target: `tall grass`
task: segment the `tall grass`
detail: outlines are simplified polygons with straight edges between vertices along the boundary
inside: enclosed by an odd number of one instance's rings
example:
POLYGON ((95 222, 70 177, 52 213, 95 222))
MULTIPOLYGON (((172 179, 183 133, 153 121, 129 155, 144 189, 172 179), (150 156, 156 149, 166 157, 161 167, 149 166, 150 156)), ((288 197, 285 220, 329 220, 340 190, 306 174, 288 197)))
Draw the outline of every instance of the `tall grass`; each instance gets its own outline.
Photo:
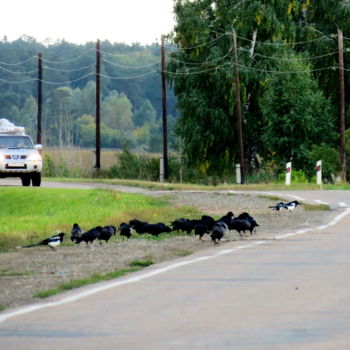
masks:
POLYGON ((77 222, 80 226, 86 229, 99 225, 114 225, 118 227, 121 222, 126 222, 133 218, 155 222, 163 221, 168 222, 179 216, 189 216, 195 213, 194 209, 182 207, 175 210, 169 207, 164 199, 156 199, 137 194, 118 193, 114 191, 98 189, 89 190, 71 189, 27 188, 0 188, 0 250, 6 250, 10 248, 38 241, 58 232, 70 233, 73 223, 77 222))

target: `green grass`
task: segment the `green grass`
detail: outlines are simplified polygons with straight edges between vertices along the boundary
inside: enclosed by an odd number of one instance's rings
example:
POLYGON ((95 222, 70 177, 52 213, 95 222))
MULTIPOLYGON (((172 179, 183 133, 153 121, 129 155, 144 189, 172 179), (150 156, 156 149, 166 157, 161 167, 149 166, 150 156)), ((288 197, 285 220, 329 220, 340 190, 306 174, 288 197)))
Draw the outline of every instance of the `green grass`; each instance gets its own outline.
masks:
POLYGON ((179 250, 181 251, 176 251, 174 254, 174 256, 179 257, 183 257, 193 254, 193 251, 185 250, 179 250))
POLYGON ((45 298, 70 290, 81 287, 86 285, 100 282, 109 280, 120 277, 132 272, 135 272, 141 269, 143 267, 133 267, 126 269, 118 270, 104 274, 95 274, 88 278, 75 280, 70 281, 59 285, 55 288, 39 292, 34 295, 34 297, 39 298, 45 298))
POLYGON ((37 242, 58 232, 67 232, 69 238, 72 225, 76 222, 86 230, 97 225, 113 225, 118 226, 122 222, 126 222, 135 218, 153 223, 161 221, 168 223, 178 217, 191 217, 199 213, 194 208, 185 207, 172 209, 163 198, 152 198, 138 194, 131 194, 101 189, 57 189, 47 188, 5 187, 0 189, 0 251, 4 251, 15 247, 37 242))
POLYGON ((326 211, 330 210, 330 206, 325 204, 308 204, 304 203, 306 204, 302 204, 305 210, 308 211, 326 211))
POLYGON ((151 260, 135 260, 131 262, 128 265, 131 267, 146 267, 151 265, 155 263, 151 260))
POLYGON ((23 272, 7 270, 1 270, 0 273, 0 277, 12 277, 23 276, 27 276, 31 274, 30 272, 23 272))

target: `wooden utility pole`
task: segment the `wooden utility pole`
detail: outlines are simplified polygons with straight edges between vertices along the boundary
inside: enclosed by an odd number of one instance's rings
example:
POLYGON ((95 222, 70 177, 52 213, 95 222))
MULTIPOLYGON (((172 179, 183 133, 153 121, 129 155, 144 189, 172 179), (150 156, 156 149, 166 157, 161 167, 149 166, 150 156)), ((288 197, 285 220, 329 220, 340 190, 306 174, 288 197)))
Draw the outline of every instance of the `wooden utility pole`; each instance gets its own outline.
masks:
POLYGON ((42 65, 42 55, 40 52, 38 55, 38 81, 37 102, 37 107, 38 105, 37 114, 37 134, 36 143, 38 144, 42 144, 42 82, 43 78, 42 65))
POLYGON ((100 139, 100 62, 101 58, 100 47, 100 40, 97 40, 96 47, 96 101, 96 152, 96 158, 95 167, 96 169, 100 169, 100 150, 101 146, 100 139))
POLYGON ((162 91, 162 110, 163 132, 163 151, 164 173, 164 180, 167 181, 168 179, 168 162, 167 129, 167 116, 166 93, 166 78, 165 73, 166 69, 165 58, 164 35, 162 35, 161 40, 161 69, 162 91))
POLYGON ((338 65, 339 73, 339 111, 340 133, 340 158, 341 178, 343 182, 346 182, 346 160, 345 137, 345 94, 344 71, 343 36, 342 30, 338 29, 338 57, 339 63, 338 61, 339 67, 338 65))
POLYGON ((238 135, 239 147, 240 168, 241 170, 241 182, 243 185, 245 178, 245 167, 244 157, 243 134, 242 125, 241 110, 240 85, 239 72, 238 61, 237 48, 237 44, 236 33, 233 29, 233 60, 235 80, 236 90, 236 122, 238 135))

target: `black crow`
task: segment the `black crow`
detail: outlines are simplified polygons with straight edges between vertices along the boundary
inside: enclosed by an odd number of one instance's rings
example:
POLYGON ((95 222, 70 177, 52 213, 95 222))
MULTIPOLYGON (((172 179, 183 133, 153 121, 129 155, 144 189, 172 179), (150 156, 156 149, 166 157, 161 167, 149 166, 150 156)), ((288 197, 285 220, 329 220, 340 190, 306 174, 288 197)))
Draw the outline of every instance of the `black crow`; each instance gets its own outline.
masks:
POLYGON ((106 241, 107 244, 108 242, 108 241, 112 236, 116 234, 116 227, 112 225, 110 225, 102 227, 102 229, 99 236, 97 238, 99 239, 100 243, 101 244, 102 244, 102 240, 106 241))
POLYGON ((219 242, 227 231, 228 227, 226 223, 222 221, 218 221, 213 227, 213 228, 210 234, 211 238, 215 244, 218 244, 219 242))
POLYGON ((195 235, 198 235, 200 240, 201 240, 204 234, 209 233, 213 228, 216 222, 211 216, 203 215, 200 221, 194 225, 195 235))
POLYGON ((76 244, 80 244, 83 240, 85 242, 88 247, 88 245, 89 241, 92 244, 94 240, 98 238, 101 233, 102 229, 102 227, 100 226, 96 226, 98 227, 93 228, 88 231, 84 233, 80 236, 76 238, 75 242, 76 244))
POLYGON ((36 246, 45 245, 49 246, 50 248, 55 250, 55 247, 59 246, 63 240, 63 236, 66 234, 62 232, 49 238, 45 239, 38 243, 30 245, 25 246, 22 248, 27 248, 36 246))
POLYGON ((229 224, 232 220, 234 216, 234 215, 230 210, 229 212, 218 220, 216 221, 219 222, 223 222, 227 225, 229 225, 229 224))
POLYGON ((259 225, 252 216, 250 216, 247 212, 243 212, 238 216, 238 220, 239 219, 247 220, 249 222, 250 226, 248 229, 252 236, 252 233, 255 227, 258 227, 259 225))
POLYGON ((294 201, 287 203, 283 204, 283 208, 287 209, 288 210, 290 211, 288 212, 292 212, 296 207, 296 206, 300 204, 296 199, 295 201, 294 201))
POLYGON ((202 239, 203 235, 210 232, 210 230, 206 224, 204 223, 200 223, 195 226, 195 235, 198 235, 200 240, 202 239))
POLYGON ((171 224, 173 231, 184 231, 184 227, 186 227, 186 223, 188 223, 189 219, 181 218, 174 220, 171 224))
POLYGON ((124 237, 130 238, 131 234, 131 228, 129 224, 123 222, 123 223, 120 224, 119 229, 120 235, 124 237))
POLYGON ((244 219, 234 218, 228 226, 229 229, 232 230, 236 230, 239 234, 241 238, 243 237, 242 232, 246 232, 245 231, 250 229, 251 227, 251 226, 250 222, 246 219, 244 219))
POLYGON ((71 241, 73 242, 75 241, 77 237, 82 236, 80 235, 84 232, 82 230, 77 223, 74 223, 71 231, 71 241))
POLYGON ((131 220, 130 220, 129 224, 138 234, 142 234, 147 233, 147 229, 149 224, 146 222, 141 221, 137 219, 133 219, 131 220))
POLYGON ((148 224, 146 229, 146 233, 149 233, 155 236, 157 236, 161 233, 167 232, 171 232, 172 230, 171 228, 163 223, 159 222, 160 223, 152 224, 148 224))

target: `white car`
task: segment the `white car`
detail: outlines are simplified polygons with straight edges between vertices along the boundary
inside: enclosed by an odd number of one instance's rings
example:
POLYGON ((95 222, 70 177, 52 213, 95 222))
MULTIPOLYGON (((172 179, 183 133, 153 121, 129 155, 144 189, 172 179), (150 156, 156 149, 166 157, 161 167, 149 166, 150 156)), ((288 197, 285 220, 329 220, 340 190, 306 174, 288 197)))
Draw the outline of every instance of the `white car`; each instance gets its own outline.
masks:
POLYGON ((22 181, 22 186, 29 186, 32 181, 32 186, 40 186, 41 182, 42 157, 39 151, 42 149, 42 145, 36 145, 34 146, 30 136, 24 134, 24 128, 19 127, 3 129, 0 126, 0 178, 11 177, 20 177, 22 181))

